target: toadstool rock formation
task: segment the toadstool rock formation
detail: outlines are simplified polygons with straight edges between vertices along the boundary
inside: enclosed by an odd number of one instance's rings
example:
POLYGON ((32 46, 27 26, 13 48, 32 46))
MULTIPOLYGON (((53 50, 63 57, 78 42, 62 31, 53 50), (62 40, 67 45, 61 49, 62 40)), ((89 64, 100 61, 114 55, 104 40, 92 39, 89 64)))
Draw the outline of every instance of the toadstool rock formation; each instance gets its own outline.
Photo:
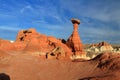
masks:
POLYGON ((68 46, 69 47, 71 48, 73 53, 75 54, 73 55, 80 56, 85 55, 85 52, 83 50, 83 46, 78 32, 78 25, 80 24, 80 20, 76 19, 72 19, 71 22, 72 20, 74 31, 73 29, 73 33, 71 35, 68 39, 66 43, 68 46))

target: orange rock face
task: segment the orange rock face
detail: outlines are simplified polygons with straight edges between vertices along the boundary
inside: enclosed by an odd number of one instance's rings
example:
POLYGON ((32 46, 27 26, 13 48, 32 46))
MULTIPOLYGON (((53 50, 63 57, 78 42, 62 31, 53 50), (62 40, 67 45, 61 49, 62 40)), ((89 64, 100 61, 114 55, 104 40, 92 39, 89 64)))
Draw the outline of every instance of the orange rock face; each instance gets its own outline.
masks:
POLYGON ((1 50, 5 50, 10 51, 11 50, 15 50, 15 47, 10 41, 6 40, 0 39, 0 48, 1 50))
POLYGON ((23 30, 19 31, 17 36, 16 41, 23 41, 27 42, 31 40, 32 38, 40 36, 40 34, 35 31, 37 30, 30 28, 32 29, 27 30, 23 30))
POLYGON ((80 23, 81 22, 77 19, 72 19, 73 27, 74 28, 73 32, 69 38, 68 37, 67 43, 68 47, 70 47, 71 48, 73 53, 76 55, 84 55, 85 53, 83 50, 82 41, 81 43, 80 37, 78 31, 78 26, 80 23))
POLYGON ((66 56, 64 57, 70 57, 72 54, 71 50, 68 48, 66 44, 62 43, 62 41, 58 39, 55 38, 55 37, 43 35, 44 34, 39 34, 38 31, 37 33, 35 29, 31 29, 27 30, 23 30, 19 31, 19 32, 16 39, 15 43, 17 44, 18 43, 24 43, 18 46, 15 46, 20 48, 22 48, 20 49, 25 48, 22 50, 26 51, 35 52, 44 52, 46 56, 46 53, 48 53, 55 49, 57 47, 62 47, 64 49, 66 56))

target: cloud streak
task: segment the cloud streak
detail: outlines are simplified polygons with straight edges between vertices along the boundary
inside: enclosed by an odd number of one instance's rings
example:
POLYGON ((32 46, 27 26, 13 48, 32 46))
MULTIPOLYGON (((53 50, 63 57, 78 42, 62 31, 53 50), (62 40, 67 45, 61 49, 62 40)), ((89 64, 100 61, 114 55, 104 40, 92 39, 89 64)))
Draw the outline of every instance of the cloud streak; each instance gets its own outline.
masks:
POLYGON ((0 26, 0 30, 4 30, 17 31, 21 29, 21 28, 16 27, 4 26, 0 26))
POLYGON ((81 37, 81 38, 86 44, 87 42, 100 41, 107 40, 114 43, 114 42, 118 42, 120 39, 120 38, 117 37, 120 36, 120 16, 119 18, 120 11, 120 7, 119 5, 120 1, 118 0, 115 1, 111 0, 99 0, 101 1, 95 0, 80 0, 72 1, 74 0, 69 0, 63 1, 65 0, 58 0, 56 3, 56 0, 46 0, 48 1, 40 0, 16 0, 8 0, 4 1, 0 0, 0 8, 1 6, 0 13, 0 22, 1 20, 0 26, 0 30, 12 30, 14 31, 22 29, 27 29, 31 27, 35 28, 41 33, 47 34, 48 35, 52 35, 59 38, 63 38, 67 39, 70 35, 73 29, 72 24, 70 21, 71 18, 76 17, 80 19, 81 20, 81 24, 80 25, 79 30, 81 37))

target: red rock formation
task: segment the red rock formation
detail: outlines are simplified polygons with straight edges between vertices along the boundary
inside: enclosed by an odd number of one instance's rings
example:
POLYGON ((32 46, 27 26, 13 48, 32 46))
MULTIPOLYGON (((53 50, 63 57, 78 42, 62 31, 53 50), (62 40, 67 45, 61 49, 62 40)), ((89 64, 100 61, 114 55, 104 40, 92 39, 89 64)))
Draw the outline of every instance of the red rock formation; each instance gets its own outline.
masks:
POLYGON ((20 51, 24 50, 25 46, 26 48, 27 43, 23 42, 15 42, 11 44, 14 45, 15 49, 20 51))
POLYGON ((26 47, 26 43, 22 42, 12 42, 12 43, 8 40, 6 40, 0 39, 0 49, 2 50, 9 51, 13 51, 22 50, 26 47))
POLYGON ((45 35, 40 34, 37 32, 35 31, 37 30, 30 28, 32 29, 27 30, 23 30, 19 31, 16 39, 15 43, 23 43, 24 45, 23 44, 24 51, 31 51, 36 52, 34 51, 38 52, 36 51, 42 51, 47 52, 45 51, 50 51, 51 49, 48 44, 47 40, 47 36, 45 35))
MULTIPOLYGON (((15 51, 17 50, 30 52, 34 53, 32 52, 41 52, 46 54, 46 53, 50 52, 56 48, 59 47, 61 47, 63 50, 64 48, 65 56, 62 57, 70 58, 72 54, 71 49, 70 50, 66 44, 62 42, 63 41, 55 38, 55 37, 43 35, 38 33, 35 29, 30 29, 28 30, 23 30, 19 31, 17 37, 16 36, 16 41, 12 43, 9 41, 0 41, 0 49, 15 51)), ((75 46, 76 48, 76 45, 75 46)))
MULTIPOLYGON (((62 43, 62 41, 58 39, 55 38, 55 37, 43 35, 44 34, 39 34, 38 31, 37 33, 35 29, 28 29, 30 30, 25 30, 19 31, 19 32, 16 39, 15 43, 20 43, 18 42, 24 43, 24 51, 37 52, 44 52, 45 54, 49 52, 50 52, 57 47, 62 47, 64 49, 66 56, 64 57, 69 57, 69 59, 72 54, 71 50, 68 48, 66 44, 62 43)), ((20 48, 20 45, 19 46, 20 48)))
POLYGON ((6 51, 15 50, 15 46, 8 40, 6 40, 0 39, 0 49, 2 50, 6 50, 4 51, 8 50, 6 51))
POLYGON ((59 60, 65 57, 65 52, 63 48, 61 47, 57 47, 49 53, 46 54, 46 58, 49 59, 58 59, 59 60))
POLYGON ((62 43, 61 40, 57 39, 54 37, 48 37, 49 42, 49 46, 50 45, 55 48, 59 47, 63 48, 65 52, 65 56, 66 58, 70 58, 72 56, 72 52, 71 49, 68 48, 66 44, 62 43))
POLYGON ((98 63, 97 67, 103 70, 106 70, 104 69, 114 71, 116 70, 116 72, 119 68, 120 70, 120 63, 119 65, 120 59, 120 55, 116 53, 111 53, 105 52, 107 53, 102 53, 97 56, 91 60, 98 62, 96 63, 98 63))
POLYGON ((32 28, 28 30, 23 30, 19 31, 17 36, 16 41, 26 41, 27 42, 31 40, 32 38, 40 36, 40 34, 36 32, 36 30, 32 28))
POLYGON ((31 39, 28 43, 25 49, 25 51, 30 51, 35 52, 39 51, 40 52, 46 52, 44 53, 51 51, 53 49, 55 48, 48 44, 48 43, 47 39, 44 39, 47 38, 47 35, 46 38, 45 35, 43 39, 43 35, 42 37, 34 38, 31 39))
POLYGON ((72 35, 69 37, 66 44, 71 48, 73 53, 76 55, 85 55, 85 51, 84 53, 82 43, 81 41, 80 38, 78 31, 78 25, 80 24, 80 20, 76 19, 72 19, 71 22, 72 20, 74 30, 73 31, 72 35))

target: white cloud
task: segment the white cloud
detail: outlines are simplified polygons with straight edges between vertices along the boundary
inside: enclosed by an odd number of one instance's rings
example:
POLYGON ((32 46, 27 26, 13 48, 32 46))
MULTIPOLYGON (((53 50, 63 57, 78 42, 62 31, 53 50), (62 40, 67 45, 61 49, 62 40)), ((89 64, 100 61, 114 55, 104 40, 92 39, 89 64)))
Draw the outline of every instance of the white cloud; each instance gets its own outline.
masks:
POLYGON ((4 26, 0 26, 0 30, 4 30, 17 31, 21 29, 21 28, 16 27, 4 26))
POLYGON ((120 19, 119 15, 120 13, 120 4, 119 6, 120 1, 116 0, 118 1, 108 0, 105 1, 103 0, 98 1, 94 0, 91 1, 79 0, 74 1, 70 0, 65 0, 67 1, 61 0, 61 4, 63 7, 63 9, 67 9, 76 15, 80 16, 87 17, 99 20, 105 22, 110 22, 114 21, 118 23, 120 27, 120 19))

